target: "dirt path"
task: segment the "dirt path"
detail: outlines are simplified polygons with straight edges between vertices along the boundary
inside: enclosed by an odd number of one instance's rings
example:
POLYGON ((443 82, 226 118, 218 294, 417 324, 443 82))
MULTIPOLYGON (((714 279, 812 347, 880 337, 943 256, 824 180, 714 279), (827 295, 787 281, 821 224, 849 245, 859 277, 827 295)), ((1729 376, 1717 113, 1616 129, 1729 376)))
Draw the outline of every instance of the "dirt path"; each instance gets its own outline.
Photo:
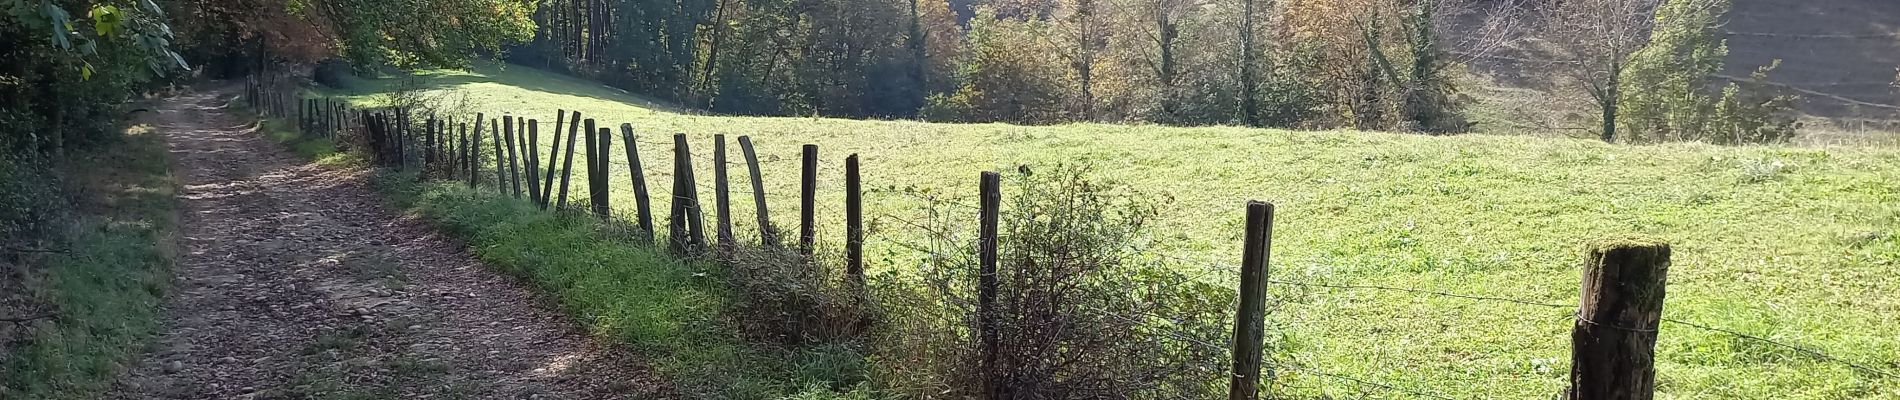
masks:
POLYGON ((419 398, 668 398, 647 368, 624 351, 595 342, 545 300, 480 264, 459 245, 385 206, 365 185, 364 171, 322 168, 295 158, 222 109, 228 90, 184 95, 157 109, 158 131, 166 135, 184 190, 184 243, 167 307, 167 331, 120 383, 111 397, 128 399, 419 398))

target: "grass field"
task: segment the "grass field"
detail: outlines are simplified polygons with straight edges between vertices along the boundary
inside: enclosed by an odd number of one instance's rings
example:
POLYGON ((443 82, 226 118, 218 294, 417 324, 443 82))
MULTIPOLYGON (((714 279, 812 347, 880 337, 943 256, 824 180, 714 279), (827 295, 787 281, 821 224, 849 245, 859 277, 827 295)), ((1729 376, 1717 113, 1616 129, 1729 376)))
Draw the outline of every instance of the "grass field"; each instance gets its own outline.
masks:
POLYGON ((14 326, 30 329, 9 355, 0 358, 0 399, 63 399, 96 398, 116 380, 122 368, 134 358, 160 326, 160 301, 167 290, 176 249, 177 212, 176 179, 171 175, 164 140, 147 125, 133 125, 118 142, 87 149, 60 168, 72 201, 72 217, 47 245, 61 250, 45 258, 43 268, 28 268, 23 285, 35 299, 52 307, 53 316, 48 320, 14 326))
MULTIPOLYGON (((433 96, 466 97, 474 111, 539 118, 544 146, 557 109, 577 110, 607 126, 634 125, 658 208, 668 197, 672 133, 690 137, 701 183, 709 186, 712 134, 751 135, 759 147, 775 222, 795 229, 798 146, 811 142, 821 147, 821 230, 827 243, 842 242, 842 158, 861 154, 866 188, 915 188, 966 201, 974 198, 978 171, 1057 163, 1088 164, 1101 176, 1127 184, 1164 205, 1153 240, 1160 252, 1185 261, 1182 268, 1207 268, 1208 278, 1230 283, 1237 263, 1244 201, 1257 198, 1277 203, 1272 275, 1282 280, 1388 286, 1574 305, 1584 245, 1597 238, 1635 234, 1664 238, 1676 247, 1664 317, 1700 323, 1812 348, 1892 374, 1900 370, 1900 260, 1900 150, 1855 148, 1723 147, 1706 145, 1614 146, 1593 141, 1482 135, 1443 137, 1345 131, 1305 132, 1224 127, 1182 128, 1093 124, 1030 126, 693 115, 590 83, 514 66, 483 65, 472 71, 425 72, 417 82, 433 96)), ((1548 398, 1561 391, 1568 366, 1569 310, 1383 291, 1320 290, 1278 285, 1269 289, 1279 303, 1268 319, 1281 347, 1275 358, 1310 370, 1280 372, 1281 392, 1301 397, 1390 398, 1420 397, 1314 373, 1320 371, 1453 398, 1548 398)), ((1659 390, 1663 398, 1809 399, 1900 399, 1900 381, 1765 343, 1678 325, 1663 325, 1658 346, 1659 390)), ((865 198, 871 232, 867 251, 873 271, 906 271, 921 257, 900 244, 921 240, 903 221, 924 219, 920 199, 877 189, 865 198)), ((617 133, 613 176, 615 212, 631 213, 630 185, 617 133)), ((355 100, 370 105, 400 79, 361 82, 355 100)), ((754 221, 749 193, 734 194, 735 221, 754 221)), ((733 168, 735 191, 747 187, 744 169, 733 168)))

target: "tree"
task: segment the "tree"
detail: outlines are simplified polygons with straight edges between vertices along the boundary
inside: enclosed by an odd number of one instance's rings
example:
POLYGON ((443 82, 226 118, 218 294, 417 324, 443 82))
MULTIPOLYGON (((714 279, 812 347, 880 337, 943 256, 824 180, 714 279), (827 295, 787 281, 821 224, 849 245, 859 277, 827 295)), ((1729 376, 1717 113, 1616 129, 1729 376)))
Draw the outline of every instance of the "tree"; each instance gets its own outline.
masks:
POLYGON ((1555 69, 1570 76, 1590 97, 1599 110, 1602 120, 1600 138, 1608 143, 1616 141, 1623 72, 1628 68, 1631 56, 1649 43, 1655 8, 1663 0, 1567 0, 1546 2, 1542 10, 1543 30, 1556 51, 1553 63, 1555 69))
POLYGON ((1096 120, 1095 73, 1102 54, 1109 41, 1109 27, 1106 18, 1100 15, 1098 0, 1066 0, 1058 12, 1065 14, 1061 16, 1057 27, 1061 32, 1058 38, 1062 50, 1059 54, 1065 58, 1076 79, 1078 91, 1074 102, 1077 106, 1076 115, 1083 120, 1096 120))
POLYGON ((1257 97, 1259 76, 1257 70, 1259 61, 1255 39, 1256 0, 1242 0, 1243 4, 1239 27, 1239 52, 1240 74, 1238 78, 1241 90, 1240 105, 1242 120, 1247 126, 1261 126, 1257 97))

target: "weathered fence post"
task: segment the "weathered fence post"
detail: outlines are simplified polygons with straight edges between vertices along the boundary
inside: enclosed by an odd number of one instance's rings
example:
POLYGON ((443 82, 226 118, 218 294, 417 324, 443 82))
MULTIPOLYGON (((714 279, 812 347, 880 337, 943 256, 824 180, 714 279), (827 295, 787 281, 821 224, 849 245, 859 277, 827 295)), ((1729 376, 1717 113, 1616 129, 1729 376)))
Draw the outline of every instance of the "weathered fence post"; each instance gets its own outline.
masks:
POLYGON ((501 131, 502 137, 499 144, 505 147, 506 156, 507 182, 511 188, 513 197, 517 199, 521 198, 522 194, 517 151, 516 130, 514 119, 511 115, 504 115, 501 120, 501 131))
POLYGON ((1671 250, 1667 243, 1646 239, 1624 239, 1599 243, 1592 248, 1582 276, 1581 299, 1572 334, 1573 345, 1570 385, 1565 398, 1573 400, 1647 400, 1654 397, 1654 348, 1662 311, 1671 250))
POLYGON ((466 174, 468 180, 467 184, 469 189, 473 190, 477 188, 479 172, 475 165, 477 162, 476 147, 471 145, 468 123, 464 122, 459 124, 458 123, 461 148, 460 156, 462 164, 460 165, 466 174))
POLYGON ((538 142, 538 120, 528 119, 525 125, 525 133, 526 137, 524 149, 525 167, 524 171, 526 176, 528 197, 532 203, 538 206, 545 203, 541 190, 539 149, 538 142))
MULTIPOLYGON (((562 142, 562 131, 560 127, 564 121, 560 121, 552 132, 549 155, 547 166, 543 181, 543 186, 537 190, 542 191, 540 209, 547 210, 553 203, 553 189, 555 185, 554 175, 558 171, 561 158, 562 142)), ((565 115, 557 115, 557 120, 565 120, 565 115)))
POLYGON ((706 242, 698 199, 696 181, 693 175, 690 148, 685 134, 675 134, 675 176, 672 199, 669 239, 670 248, 678 254, 697 254, 706 242))
MULTIPOLYGON (((591 182, 590 189, 591 205, 596 216, 603 219, 611 218, 610 203, 611 138, 612 134, 611 129, 602 127, 590 135, 598 135, 598 148, 590 149, 590 153, 598 153, 594 166, 590 168, 591 182)), ((594 125, 590 123, 590 128, 594 125)))
POLYGON ((408 131, 408 110, 401 108, 397 108, 395 112, 395 123, 394 125, 396 158, 398 163, 398 169, 406 169, 408 166, 407 151, 406 146, 409 138, 408 131))
POLYGON ((507 150, 503 149, 504 141, 502 137, 502 128, 496 119, 489 119, 488 122, 490 126, 489 132, 491 139, 495 160, 495 170, 497 178, 496 187, 497 193, 504 195, 508 193, 509 181, 507 173, 508 164, 506 159, 507 155, 507 150))
POLYGON ((979 262, 977 311, 981 358, 979 368, 985 375, 983 380, 988 399, 1006 399, 1008 388, 994 381, 1000 343, 997 324, 996 306, 999 284, 997 276, 998 224, 1000 213, 1000 174, 985 171, 980 175, 978 254, 979 262))
POLYGON ((802 161, 800 195, 800 233, 799 252, 809 258, 813 253, 815 245, 815 198, 818 156, 818 147, 814 144, 805 144, 802 149, 802 161))
POLYGON ((424 141, 425 153, 424 151, 425 174, 428 169, 434 166, 437 162, 435 148, 435 137, 437 120, 433 117, 429 117, 425 122, 424 132, 425 134, 424 141))
POLYGON ((1244 239, 1239 293, 1240 301, 1234 331, 1233 364, 1229 396, 1229 400, 1254 400, 1259 398, 1259 384, 1261 376, 1265 329, 1264 325, 1266 289, 1269 272, 1268 263, 1270 258, 1273 205, 1265 202, 1252 201, 1247 204, 1246 231, 1244 239))
POLYGON ((631 179, 635 198, 637 223, 642 232, 644 239, 650 242, 653 238, 653 226, 650 202, 647 185, 644 175, 642 161, 639 154, 636 138, 631 124, 622 123, 621 127, 623 139, 629 162, 631 179))
POLYGON ((537 188, 541 193, 539 207, 545 211, 552 203, 552 190, 554 186, 554 175, 560 162, 562 129, 566 121, 566 111, 557 109, 557 121, 552 133, 550 155, 543 181, 544 187, 537 188))
POLYGON ((761 171, 757 156, 749 136, 740 136, 737 140, 746 159, 750 181, 752 187, 760 235, 760 242, 762 246, 779 246, 776 229, 771 226, 770 219, 761 171))
POLYGON ((560 184, 560 191, 558 195, 558 199, 557 209, 565 209, 569 190, 569 184, 571 176, 574 148, 576 144, 576 136, 580 135, 579 129, 580 113, 577 111, 572 111, 569 120, 565 156, 564 155, 560 184))
POLYGON ((728 177, 726 165, 727 161, 726 144, 725 134, 714 134, 714 147, 713 162, 715 186, 716 233, 721 257, 728 257, 735 248, 735 239, 732 227, 728 177))
POLYGON ((599 152, 596 134, 596 121, 590 117, 584 121, 582 132, 584 136, 584 145, 587 150, 584 155, 584 165, 587 169, 586 182, 589 193, 590 207, 595 207, 591 203, 595 198, 594 193, 599 190, 596 185, 596 176, 599 171, 597 157, 599 152))
POLYGON ((864 289, 865 281, 863 259, 863 244, 864 240, 860 170, 860 160, 858 154, 851 154, 846 158, 845 169, 845 203, 846 225, 846 280, 858 290, 864 289))

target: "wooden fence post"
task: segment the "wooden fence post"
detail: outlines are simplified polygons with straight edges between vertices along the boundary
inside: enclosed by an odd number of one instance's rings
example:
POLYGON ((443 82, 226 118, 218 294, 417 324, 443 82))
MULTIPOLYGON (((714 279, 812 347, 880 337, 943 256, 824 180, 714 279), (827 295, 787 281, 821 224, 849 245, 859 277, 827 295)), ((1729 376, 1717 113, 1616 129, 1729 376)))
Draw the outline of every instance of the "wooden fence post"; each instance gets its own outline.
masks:
MULTIPOLYGON (((596 172, 590 174, 592 178, 590 190, 591 205, 596 216, 603 219, 611 218, 610 189, 611 153, 611 129, 603 127, 589 135, 598 135, 598 149, 590 149, 590 153, 599 153, 595 158, 595 165, 589 169, 596 172)), ((589 126, 594 126, 590 121, 589 126)))
POLYGON ((477 158, 475 145, 471 147, 469 129, 467 122, 458 123, 460 140, 461 150, 459 155, 461 159, 461 166, 467 177, 467 185, 469 189, 473 190, 477 188, 478 180, 479 175, 475 166, 477 158))
POLYGON ((500 131, 502 136, 498 144, 505 147, 507 176, 507 182, 511 188, 513 197, 517 199, 521 198, 522 194, 517 151, 516 130, 514 119, 511 115, 504 115, 501 120, 500 131))
POLYGON ((424 156, 424 176, 437 162, 435 148, 435 143, 436 121, 432 116, 425 121, 424 134, 424 145, 425 149, 424 156))
POLYGON ((675 134, 675 176, 669 237, 670 248, 678 254, 697 254, 706 241, 703 229, 703 222, 700 215, 696 182, 693 175, 690 148, 685 134, 675 134))
POLYGON ((543 186, 539 177, 540 173, 540 167, 538 136, 538 120, 528 119, 525 125, 525 133, 526 137, 524 149, 525 167, 524 171, 526 176, 528 197, 532 203, 538 206, 544 203, 541 187, 543 186))
POLYGON ((737 140, 746 159, 750 181, 752 187, 760 235, 760 245, 765 246, 778 246, 780 243, 778 239, 776 230, 771 226, 770 219, 761 171, 757 156, 749 136, 740 136, 737 140))
POLYGON ((734 233, 732 227, 728 177, 726 165, 727 161, 726 144, 725 134, 714 134, 714 145, 713 164, 715 185, 716 234, 721 257, 730 256, 732 251, 736 249, 734 233))
POLYGON ((800 235, 799 252, 807 257, 813 256, 815 244, 815 198, 818 156, 818 147, 814 144, 805 144, 802 149, 802 161, 800 195, 800 235))
POLYGON ((856 289, 861 290, 865 285, 863 258, 863 244, 864 240, 860 170, 860 160, 858 154, 851 154, 846 158, 845 169, 846 256, 846 278, 856 289))
POLYGON ((1573 400, 1647 400, 1654 397, 1654 348, 1660 323, 1671 251, 1668 243, 1646 239, 1603 241, 1592 248, 1582 278, 1580 305, 1572 333, 1573 347, 1569 389, 1565 398, 1573 400))
POLYGON ((994 380, 1000 343, 997 324, 996 303, 998 296, 999 283, 997 275, 998 225, 1000 214, 1000 174, 985 171, 980 175, 978 254, 979 262, 977 311, 981 358, 979 368, 985 375, 983 381, 987 399, 1006 399, 1008 388, 994 380))
POLYGON ((502 137, 502 128, 499 122, 495 119, 490 119, 488 122, 490 126, 489 132, 495 159, 495 170, 497 178, 496 187, 497 193, 504 195, 508 193, 509 181, 507 173, 508 164, 506 159, 508 151, 503 148, 504 144, 504 140, 502 137))
POLYGON ((623 123, 621 129, 630 168, 630 174, 635 198, 637 223, 642 232, 644 239, 650 242, 653 238, 653 225, 650 202, 646 180, 644 176, 642 161, 639 155, 638 144, 631 124, 623 123))
POLYGON ((550 158, 547 163, 547 168, 543 180, 544 187, 537 188, 541 193, 539 207, 545 211, 552 203, 552 190, 554 186, 554 176, 560 160, 561 148, 562 128, 565 124, 566 111, 557 109, 557 121, 552 133, 551 141, 550 158))
POLYGON ((557 209, 565 209, 569 190, 569 182, 571 178, 574 148, 576 144, 576 136, 580 135, 579 128, 580 113, 577 111, 572 111, 569 120, 565 155, 563 160, 562 173, 560 184, 560 191, 558 195, 558 200, 557 209))
POLYGON ((398 169, 407 169, 407 150, 405 147, 409 139, 408 128, 408 109, 397 108, 395 112, 395 125, 394 123, 396 157, 398 164, 398 169))
POLYGON ((1258 400, 1263 357, 1265 330, 1264 324, 1266 288, 1269 275, 1268 263, 1270 258, 1273 205, 1265 202, 1252 201, 1247 204, 1246 231, 1244 239, 1239 293, 1240 301, 1234 330, 1233 367, 1230 383, 1229 400, 1258 400))

